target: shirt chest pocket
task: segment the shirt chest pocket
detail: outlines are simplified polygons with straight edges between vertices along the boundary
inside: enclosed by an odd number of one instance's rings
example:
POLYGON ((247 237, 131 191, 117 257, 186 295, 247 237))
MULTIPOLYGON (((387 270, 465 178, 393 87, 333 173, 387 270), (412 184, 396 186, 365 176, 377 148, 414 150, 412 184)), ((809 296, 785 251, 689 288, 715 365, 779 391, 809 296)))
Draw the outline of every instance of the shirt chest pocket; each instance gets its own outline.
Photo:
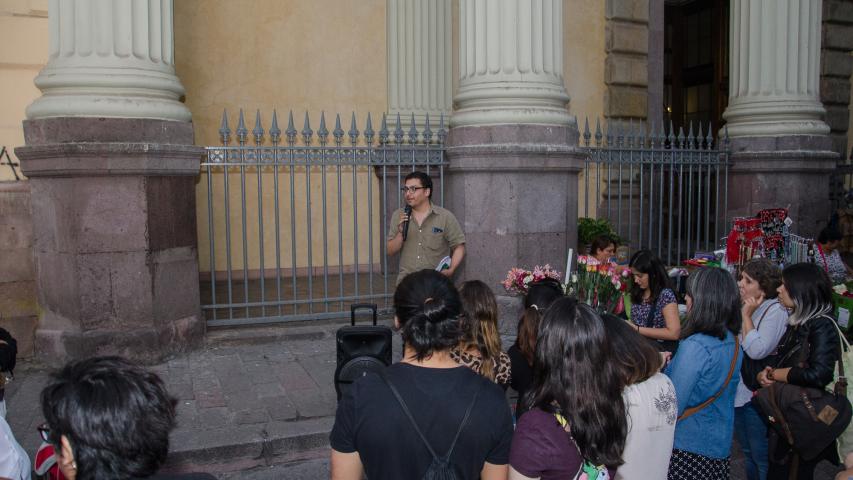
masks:
POLYGON ((435 252, 441 251, 445 249, 445 243, 444 239, 443 232, 435 232, 431 228, 429 232, 424 232, 422 239, 423 247, 427 250, 435 252))

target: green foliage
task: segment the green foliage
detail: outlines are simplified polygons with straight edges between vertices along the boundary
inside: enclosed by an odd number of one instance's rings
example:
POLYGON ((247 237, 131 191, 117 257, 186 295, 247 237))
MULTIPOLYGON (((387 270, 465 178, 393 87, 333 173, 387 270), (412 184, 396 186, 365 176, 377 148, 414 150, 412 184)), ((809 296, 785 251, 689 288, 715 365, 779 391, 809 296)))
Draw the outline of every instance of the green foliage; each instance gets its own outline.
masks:
POLYGON ((582 217, 578 219, 578 240, 580 245, 588 245, 597 237, 601 235, 608 235, 618 244, 622 243, 621 239, 616 233, 609 221, 603 218, 597 219, 582 217))

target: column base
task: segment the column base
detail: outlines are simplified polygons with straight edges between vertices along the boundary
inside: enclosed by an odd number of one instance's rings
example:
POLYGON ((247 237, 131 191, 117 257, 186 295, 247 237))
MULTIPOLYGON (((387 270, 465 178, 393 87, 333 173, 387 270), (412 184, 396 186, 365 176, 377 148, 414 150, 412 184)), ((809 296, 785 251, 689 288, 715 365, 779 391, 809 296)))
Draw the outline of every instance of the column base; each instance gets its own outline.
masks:
POLYGON ((826 136, 803 136, 778 137, 741 137, 732 139, 732 166, 729 174, 728 191, 729 195, 727 218, 738 216, 754 216, 761 208, 788 208, 790 217, 794 222, 792 232, 806 236, 815 235, 826 223, 830 215, 829 180, 839 156, 831 150, 831 139, 826 136))
POLYGON ((179 353, 193 350, 202 346, 204 340, 205 322, 197 316, 193 316, 171 321, 161 326, 136 329, 102 329, 79 332, 60 329, 38 328, 35 334, 35 349, 40 360, 49 365, 60 366, 70 360, 94 356, 117 355, 143 363, 152 364, 158 363, 179 353))
POLYGON ((577 128, 531 125, 476 126, 451 128, 447 152, 450 162, 447 172, 448 208, 458 217, 466 235, 466 258, 461 267, 459 280, 480 279, 493 286, 498 285, 511 267, 528 267, 548 263, 561 272, 565 267, 567 250, 576 244, 577 232, 578 174, 583 166, 584 154, 577 146, 577 128))
POLYGON ((30 179, 39 319, 36 331, 35 355, 47 364, 58 365, 72 359, 104 354, 122 355, 138 361, 153 362, 202 344, 205 326, 200 308, 195 200, 195 182, 204 149, 192 145, 192 127, 189 123, 142 119, 56 118, 23 122, 27 146, 16 149, 23 170, 30 179))

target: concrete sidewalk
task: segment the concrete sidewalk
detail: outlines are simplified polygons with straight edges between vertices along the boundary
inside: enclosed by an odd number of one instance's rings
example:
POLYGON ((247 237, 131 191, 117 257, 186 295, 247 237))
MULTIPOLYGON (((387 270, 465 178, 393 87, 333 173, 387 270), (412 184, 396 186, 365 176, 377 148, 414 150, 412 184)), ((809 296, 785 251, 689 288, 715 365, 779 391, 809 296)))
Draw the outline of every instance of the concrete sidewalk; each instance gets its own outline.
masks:
MULTIPOLYGON (((344 322, 328 322, 319 324, 209 331, 204 348, 152 367, 165 381, 170 392, 178 398, 178 425, 172 435, 168 471, 204 471, 223 474, 274 464, 314 459, 327 455, 328 435, 333 424, 336 402, 333 378, 336 365, 335 332, 344 322)), ((47 382, 48 370, 32 362, 21 361, 7 390, 8 420, 19 442, 32 457, 40 442, 36 428, 43 421, 39 400, 40 391, 47 382)), ((395 361, 401 351, 399 335, 394 336, 395 361)))

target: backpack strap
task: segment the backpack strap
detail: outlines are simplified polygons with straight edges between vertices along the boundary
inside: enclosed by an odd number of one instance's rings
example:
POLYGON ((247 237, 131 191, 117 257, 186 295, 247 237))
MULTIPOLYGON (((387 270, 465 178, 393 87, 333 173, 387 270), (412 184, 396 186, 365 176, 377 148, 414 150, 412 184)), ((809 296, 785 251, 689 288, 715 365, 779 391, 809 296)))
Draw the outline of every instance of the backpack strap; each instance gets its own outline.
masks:
POLYGON ((697 413, 712 403, 724 392, 732 377, 737 363, 737 359, 739 355, 740 347, 738 336, 734 335, 735 346, 734 353, 726 379, 720 389, 715 394, 700 405, 686 409, 678 419, 679 421, 687 418, 697 413))
MULTIPOLYGON (((418 426, 406 403, 405 403, 396 387, 392 384, 385 371, 380 371, 380 376, 389 388, 417 433, 432 456, 434 460, 440 460, 438 456, 418 426)), ((450 449, 443 458, 447 459, 450 457, 457 441, 461 433, 468 421, 471 412, 482 389, 482 382, 477 388, 473 397, 467 408, 463 418, 451 444, 450 449)))

